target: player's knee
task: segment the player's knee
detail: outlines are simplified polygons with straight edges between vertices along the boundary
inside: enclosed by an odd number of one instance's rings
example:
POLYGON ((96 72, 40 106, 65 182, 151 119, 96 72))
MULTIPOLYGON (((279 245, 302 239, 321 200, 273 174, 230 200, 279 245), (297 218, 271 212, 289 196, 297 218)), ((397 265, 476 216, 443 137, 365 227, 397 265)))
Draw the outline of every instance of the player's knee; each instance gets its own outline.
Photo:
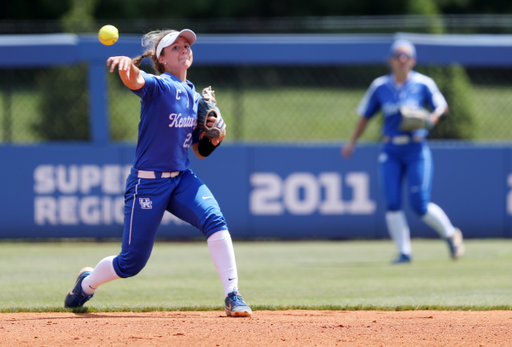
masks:
POLYGON ((208 243, 209 242, 213 242, 222 240, 228 238, 232 237, 227 229, 223 229, 225 230, 221 230, 206 234, 208 243))
POLYGON ((428 204, 422 201, 411 201, 411 207, 412 209, 417 215, 422 216, 427 212, 427 206, 428 204))
POLYGON ((209 216, 203 226, 203 232, 207 237, 208 238, 220 230, 226 230, 228 229, 227 224, 222 214, 215 214, 217 215, 213 215, 209 216))
POLYGON ((401 210, 401 206, 400 203, 388 203, 386 207, 386 210, 389 211, 394 212, 392 211, 397 211, 401 210))
POLYGON ((148 261, 149 257, 144 257, 140 255, 134 256, 120 254, 119 256, 115 258, 114 264, 114 268, 116 272, 120 277, 125 278, 132 277, 136 275, 144 268, 148 261))

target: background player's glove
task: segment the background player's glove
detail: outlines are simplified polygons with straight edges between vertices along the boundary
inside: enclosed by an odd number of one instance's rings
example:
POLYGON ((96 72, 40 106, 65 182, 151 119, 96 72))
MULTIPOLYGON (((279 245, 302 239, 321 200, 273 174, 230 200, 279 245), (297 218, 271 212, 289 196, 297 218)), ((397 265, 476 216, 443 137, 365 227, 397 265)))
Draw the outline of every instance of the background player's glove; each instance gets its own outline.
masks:
POLYGON ((423 108, 417 108, 403 106, 400 108, 401 118, 400 130, 408 132, 419 129, 433 129, 433 124, 431 119, 431 115, 429 111, 423 108))
POLYGON ((220 143, 226 135, 226 125, 217 106, 217 104, 214 92, 210 87, 203 89, 199 100, 198 109, 198 126, 201 131, 201 138, 206 137, 215 142, 220 143), (215 117, 215 121, 208 120, 208 117, 213 117, 215 117), (210 126, 207 124, 210 123, 210 126))

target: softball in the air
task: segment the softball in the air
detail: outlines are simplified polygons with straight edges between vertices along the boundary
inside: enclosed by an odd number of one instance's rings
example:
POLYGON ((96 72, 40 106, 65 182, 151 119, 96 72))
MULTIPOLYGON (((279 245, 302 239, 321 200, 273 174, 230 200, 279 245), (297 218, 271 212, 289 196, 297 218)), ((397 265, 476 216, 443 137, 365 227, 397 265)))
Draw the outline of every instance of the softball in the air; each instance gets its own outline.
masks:
POLYGON ((112 45, 118 41, 119 35, 118 29, 115 26, 111 25, 104 25, 99 31, 98 35, 99 41, 103 44, 108 46, 112 45))

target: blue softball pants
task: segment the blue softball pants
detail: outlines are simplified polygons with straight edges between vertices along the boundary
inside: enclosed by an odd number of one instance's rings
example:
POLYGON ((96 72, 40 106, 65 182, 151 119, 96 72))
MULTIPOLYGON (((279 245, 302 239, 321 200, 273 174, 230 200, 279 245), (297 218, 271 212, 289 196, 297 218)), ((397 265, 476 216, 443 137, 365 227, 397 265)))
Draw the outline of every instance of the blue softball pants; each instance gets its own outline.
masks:
POLYGON ((430 148, 424 140, 420 142, 413 142, 403 145, 397 145, 390 143, 385 143, 382 148, 379 158, 379 162, 380 184, 384 195, 387 211, 397 211, 402 209, 402 188, 405 179, 410 204, 414 212, 421 216, 427 212, 427 207, 430 201, 433 171, 433 166, 430 148))
POLYGON ((114 258, 113 264, 117 275, 123 278, 134 276, 143 269, 150 257, 157 233, 158 228, 165 212, 168 211, 177 217, 197 227, 207 238, 217 231, 228 229, 226 221, 214 196, 205 184, 189 169, 172 178, 163 178, 147 179, 137 177, 137 170, 133 168, 127 179, 124 212, 124 226, 122 240, 122 249, 119 255, 114 258))

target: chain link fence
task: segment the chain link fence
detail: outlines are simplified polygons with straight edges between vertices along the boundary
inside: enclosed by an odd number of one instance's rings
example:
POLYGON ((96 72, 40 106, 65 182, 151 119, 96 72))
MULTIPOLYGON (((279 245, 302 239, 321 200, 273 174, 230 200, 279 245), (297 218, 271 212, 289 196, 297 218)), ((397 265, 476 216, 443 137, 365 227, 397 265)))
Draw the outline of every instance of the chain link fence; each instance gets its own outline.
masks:
POLYGON ((44 141, 73 140, 89 140, 89 130, 88 126, 89 118, 87 82, 87 66, 83 65, 43 69, 0 69, 1 90, 0 105, 1 143, 31 143, 44 141))
POLYGON ((407 15, 365 16, 339 16, 305 17, 244 18, 177 19, 179 18, 125 20, 117 19, 98 21, 88 20, 67 22, 66 26, 62 21, 54 20, 0 20, 0 34, 15 34, 60 33, 73 28, 73 33, 96 32, 106 23, 114 25, 123 33, 142 34, 151 30, 167 28, 175 29, 192 28, 197 34, 244 33, 385 33, 406 32, 429 33, 464 34, 508 34, 512 33, 512 14, 473 14, 471 15, 407 15))
MULTIPOLYGON (((228 126, 227 141, 264 142, 319 142, 348 140, 357 121, 356 107, 372 80, 388 72, 388 66, 192 66, 187 77, 195 84, 198 91, 211 85, 216 92, 219 106, 228 126)), ((89 98, 87 87, 87 65, 40 69, 0 69, 0 144, 17 143, 36 143, 46 141, 90 141, 89 98)), ((447 15, 441 16, 306 17, 302 18, 267 18, 183 20, 117 20, 109 23, 117 26, 122 33, 143 33, 156 28, 193 28, 196 33, 358 33, 433 32, 433 28, 442 28, 445 33, 512 33, 512 15, 447 15)), ((434 78, 450 105, 450 116, 438 125, 429 137, 436 139, 466 139, 480 141, 512 141, 512 120, 509 115, 512 104, 512 68, 477 68, 418 66, 417 70, 434 78)), ((139 98, 123 86, 115 72, 108 77, 108 108, 111 141, 136 142, 140 105, 139 98)), ((60 21, 0 21, 0 34, 59 33, 65 29, 60 21)), ((361 140, 378 141, 380 137, 380 120, 374 119, 361 140)), ((75 22, 76 33, 94 27, 100 28, 105 22, 75 22)), ((152 73, 151 67, 142 65, 143 69, 152 73)))
MULTIPOLYGON (((357 121, 356 106, 373 79, 388 72, 387 66, 243 66, 239 67, 193 66, 189 71, 188 78, 195 84, 198 91, 210 85, 216 92, 219 106, 228 126, 227 141, 260 142, 327 142, 348 140, 357 121)), ((0 103, 0 143, 36 143, 46 141, 89 141, 89 103, 87 87, 87 67, 82 65, 43 69, 0 69, 1 92, 0 103)), ((512 68, 480 68, 464 69, 459 67, 450 75, 451 67, 420 67, 417 70, 433 77, 448 100, 451 111, 450 117, 438 126, 441 130, 432 133, 432 139, 465 139, 481 141, 512 141, 512 120, 509 113, 512 108, 512 68)), ((112 141, 136 142, 140 107, 140 99, 122 85, 117 73, 108 74, 108 94, 110 137, 112 141)), ((363 140, 378 141, 380 137, 380 120, 374 119, 364 135, 363 140)), ((143 65, 144 71, 153 72, 151 66, 143 65)))

